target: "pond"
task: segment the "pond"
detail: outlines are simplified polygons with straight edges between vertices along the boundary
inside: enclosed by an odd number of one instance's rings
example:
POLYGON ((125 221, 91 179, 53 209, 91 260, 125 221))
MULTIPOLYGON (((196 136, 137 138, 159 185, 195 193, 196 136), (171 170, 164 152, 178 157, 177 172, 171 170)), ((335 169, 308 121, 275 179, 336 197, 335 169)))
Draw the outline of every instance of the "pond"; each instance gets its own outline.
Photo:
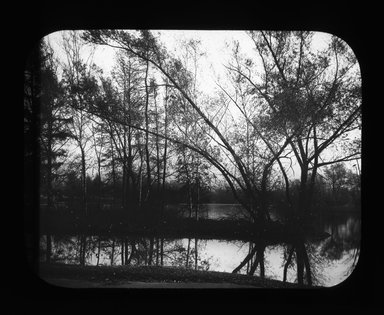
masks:
MULTIPOLYGON (((51 235, 51 261, 69 264, 100 265, 153 265, 172 266, 213 271, 232 272, 236 269, 238 273, 255 275, 278 280, 285 279, 289 282, 297 282, 300 275, 315 285, 319 285, 328 287, 336 285, 348 277, 354 268, 359 258, 361 221, 359 215, 352 213, 344 213, 339 215, 322 219, 318 221, 323 231, 328 232, 331 236, 323 240, 313 241, 303 241, 299 244, 282 243, 273 245, 235 240, 227 240, 192 238, 168 239, 155 237, 147 238, 138 238, 121 236, 109 237, 94 235, 51 235)), ((203 207, 199 217, 215 219, 231 216, 240 209, 235 205, 215 205, 208 207, 203 207)), ((41 261, 46 260, 47 236, 42 234, 40 241, 40 249, 41 261)))

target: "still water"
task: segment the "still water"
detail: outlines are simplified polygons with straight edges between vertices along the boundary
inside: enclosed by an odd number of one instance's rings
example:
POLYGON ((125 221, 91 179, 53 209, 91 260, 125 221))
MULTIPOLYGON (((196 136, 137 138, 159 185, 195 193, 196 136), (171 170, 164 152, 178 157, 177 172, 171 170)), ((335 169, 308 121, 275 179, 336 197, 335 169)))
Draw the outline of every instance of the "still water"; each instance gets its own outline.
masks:
MULTIPOLYGON (((197 238, 167 239, 160 238, 104 237, 93 235, 86 235, 52 236, 51 261, 70 264, 80 264, 83 256, 84 265, 153 265, 174 266, 202 270, 231 272, 238 267, 240 274, 253 274, 257 276, 264 274, 266 278, 282 280, 286 268, 286 281, 291 282, 298 282, 298 273, 299 257, 303 257, 303 250, 308 263, 313 284, 327 287, 337 285, 349 276, 358 260, 360 244, 360 231, 361 221, 357 214, 347 213, 329 218, 318 221, 324 231, 328 232, 331 236, 324 240, 318 241, 307 241, 301 245, 285 243, 270 245, 264 244, 260 247, 258 243, 235 240, 201 239, 197 238)), ((206 217, 216 219, 233 215, 235 207, 216 205, 199 213, 199 217, 206 217)), ((42 234, 40 244, 41 261, 45 261, 46 236, 42 234)))

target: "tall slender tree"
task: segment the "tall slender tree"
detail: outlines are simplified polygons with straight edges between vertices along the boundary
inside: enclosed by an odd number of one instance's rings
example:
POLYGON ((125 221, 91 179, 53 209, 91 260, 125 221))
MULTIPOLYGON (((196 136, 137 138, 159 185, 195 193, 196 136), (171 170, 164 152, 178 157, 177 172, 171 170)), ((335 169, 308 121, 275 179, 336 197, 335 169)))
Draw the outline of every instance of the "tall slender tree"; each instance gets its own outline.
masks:
POLYGON ((98 95, 98 86, 95 75, 96 67, 83 61, 81 55, 81 50, 84 44, 79 35, 73 31, 63 36, 63 47, 66 53, 67 61, 63 68, 63 80, 67 101, 70 105, 69 109, 74 121, 71 126, 72 135, 80 151, 81 178, 82 186, 82 209, 84 216, 88 215, 87 171, 87 153, 91 136, 89 129, 90 125, 90 121, 87 108, 96 104, 98 95))

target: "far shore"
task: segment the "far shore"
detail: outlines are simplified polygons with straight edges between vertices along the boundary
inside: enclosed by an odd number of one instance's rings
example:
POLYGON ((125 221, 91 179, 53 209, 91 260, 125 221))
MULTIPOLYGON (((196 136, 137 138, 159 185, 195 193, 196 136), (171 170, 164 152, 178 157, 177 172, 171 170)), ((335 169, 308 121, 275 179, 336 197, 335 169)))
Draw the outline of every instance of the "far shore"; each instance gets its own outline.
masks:
POLYGON ((208 239, 220 239, 249 241, 258 240, 262 240, 270 244, 289 241, 298 238, 319 239, 323 239, 329 236, 327 232, 314 230, 312 226, 304 227, 298 230, 297 226, 291 227, 276 221, 272 221, 264 225, 257 225, 245 220, 224 220, 202 219, 197 220, 186 218, 184 219, 172 219, 167 221, 155 222, 128 222, 110 223, 106 222, 102 224, 98 223, 79 224, 57 220, 48 221, 40 225, 40 234, 70 235, 75 234, 100 235, 131 236, 174 238, 181 238, 196 237, 208 239))

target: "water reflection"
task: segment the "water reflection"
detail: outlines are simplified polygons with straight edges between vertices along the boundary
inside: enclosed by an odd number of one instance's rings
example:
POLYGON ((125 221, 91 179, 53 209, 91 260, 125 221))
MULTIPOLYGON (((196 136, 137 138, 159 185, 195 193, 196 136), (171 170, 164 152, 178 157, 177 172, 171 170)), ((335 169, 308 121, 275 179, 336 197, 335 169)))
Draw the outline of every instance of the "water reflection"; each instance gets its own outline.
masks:
MULTIPOLYGON (((41 261, 69 264, 92 265, 144 265, 171 266, 201 270, 221 271, 253 275, 285 281, 311 285, 333 286, 343 281, 353 270, 358 260, 360 249, 360 217, 352 214, 330 217, 322 217, 317 220, 318 229, 329 233, 330 237, 323 240, 313 240, 297 239, 288 243, 270 244, 257 240, 250 242, 235 240, 223 240, 192 238, 170 239, 155 237, 146 238, 130 237, 110 237, 90 235, 73 235, 69 236, 49 235, 41 235, 40 248, 41 261)), ((242 216, 237 205, 219 206, 211 206, 202 208, 199 217, 214 219, 242 216)))

